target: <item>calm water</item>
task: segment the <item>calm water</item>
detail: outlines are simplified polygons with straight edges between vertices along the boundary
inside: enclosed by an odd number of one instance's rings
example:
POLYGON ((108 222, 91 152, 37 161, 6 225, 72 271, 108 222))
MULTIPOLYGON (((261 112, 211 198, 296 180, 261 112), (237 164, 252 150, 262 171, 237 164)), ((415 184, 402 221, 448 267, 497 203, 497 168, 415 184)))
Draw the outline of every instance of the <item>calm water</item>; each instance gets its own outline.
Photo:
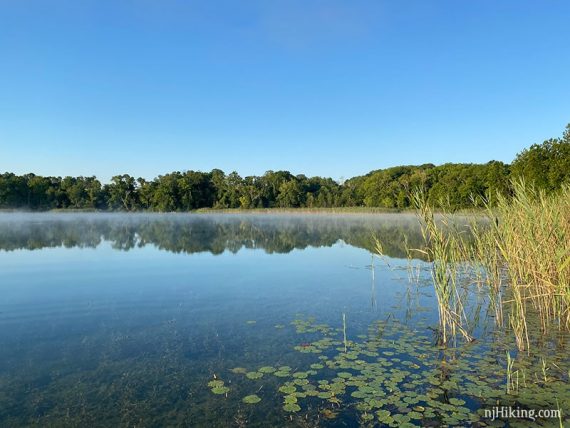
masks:
MULTIPOLYGON (((432 329, 437 325, 437 313, 426 262, 406 260, 406 247, 420 247, 419 229, 413 215, 215 215, 1 214, 0 227, 0 427, 31 426, 324 426, 481 424, 475 410, 485 406, 484 398, 503 399, 505 349, 511 349, 509 340, 493 329, 486 311, 480 310, 480 320, 474 328, 478 341, 451 354, 434 346, 432 329), (386 257, 372 257, 375 235, 381 239, 386 257), (420 280, 409 282, 409 263, 417 267, 420 280), (241 401, 254 393, 262 401, 250 404, 241 401), (348 346, 344 350, 343 313, 348 346), (450 361, 442 373, 441 358, 450 361)), ((545 352, 520 359, 521 371, 538 367, 539 358, 553 358, 540 406, 549 407, 554 394, 564 406, 569 399, 566 336, 544 341, 545 352)), ((474 311, 486 301, 475 292, 471 300, 474 311)))

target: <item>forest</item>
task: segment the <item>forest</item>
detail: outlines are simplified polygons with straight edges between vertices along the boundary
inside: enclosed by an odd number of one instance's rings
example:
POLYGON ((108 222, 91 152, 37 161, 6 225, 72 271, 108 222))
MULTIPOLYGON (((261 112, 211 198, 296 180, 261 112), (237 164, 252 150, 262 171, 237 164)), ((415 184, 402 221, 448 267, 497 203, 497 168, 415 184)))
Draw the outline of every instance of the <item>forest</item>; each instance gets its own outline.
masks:
POLYGON ((178 212, 207 208, 221 209, 369 207, 392 209, 405 209, 411 206, 410 193, 415 188, 423 188, 431 204, 452 209, 471 208, 483 197, 492 205, 497 194, 510 195, 513 180, 521 179, 548 193, 554 192, 570 181, 570 123, 560 138, 552 138, 540 144, 535 144, 519 153, 510 165, 495 160, 484 164, 457 164, 402 166, 376 170, 341 182, 329 178, 294 175, 287 171, 267 171, 264 175, 242 177, 235 172, 227 174, 218 169, 207 172, 194 171, 172 172, 150 180, 136 178, 126 174, 113 176, 110 183, 103 184, 95 177, 44 177, 33 174, 17 175, 7 172, 0 175, 0 209, 50 210, 55 209, 178 212))

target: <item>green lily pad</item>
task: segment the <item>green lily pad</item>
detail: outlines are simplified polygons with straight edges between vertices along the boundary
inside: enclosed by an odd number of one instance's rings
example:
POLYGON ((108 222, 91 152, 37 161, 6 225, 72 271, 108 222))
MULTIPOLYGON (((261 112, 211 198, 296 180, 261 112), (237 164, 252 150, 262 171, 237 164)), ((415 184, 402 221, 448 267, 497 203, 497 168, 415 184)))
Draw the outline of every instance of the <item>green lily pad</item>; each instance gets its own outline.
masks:
POLYGON ((247 404, 255 404, 260 402, 261 400, 261 399, 258 395, 254 394, 253 395, 249 395, 243 398, 242 401, 243 402, 247 404))
POLYGON ((391 416, 391 412, 387 410, 383 409, 384 410, 378 410, 376 413, 377 416, 380 422, 389 423, 391 423, 393 419, 391 416))
POLYGON ((263 373, 257 372, 248 372, 246 375, 247 378, 250 379, 254 380, 259 379, 263 377, 263 373))
POLYGON ((217 386, 211 389, 211 390, 213 394, 220 395, 225 394, 231 390, 227 387, 223 386, 217 386))
POLYGON ((319 398, 324 399, 328 399, 332 397, 332 393, 330 392, 326 392, 320 392, 318 395, 319 398))
POLYGON ((293 403, 297 403, 298 400, 296 395, 291 394, 284 397, 284 401, 286 404, 293 403))
POLYGON ((301 409, 301 408, 298 404, 294 403, 286 403, 285 405, 284 403, 283 409, 287 412, 291 412, 291 413, 300 411, 301 409))
POLYGON ((293 386, 284 386, 286 385, 279 387, 279 391, 285 394, 291 394, 295 392, 296 390, 297 389, 293 386))
POLYGON ((224 381, 216 379, 208 382, 208 385, 210 388, 221 387, 224 385, 224 381))

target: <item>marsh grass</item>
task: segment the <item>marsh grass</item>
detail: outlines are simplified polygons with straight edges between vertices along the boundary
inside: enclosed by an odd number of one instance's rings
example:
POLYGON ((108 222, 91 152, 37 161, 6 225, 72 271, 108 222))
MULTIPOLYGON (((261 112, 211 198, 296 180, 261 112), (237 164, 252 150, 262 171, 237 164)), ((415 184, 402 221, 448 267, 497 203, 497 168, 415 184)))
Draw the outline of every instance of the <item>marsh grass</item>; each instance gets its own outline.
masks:
POLYGON ((465 314, 464 304, 466 291, 462 286, 465 261, 465 244, 461 232, 446 214, 440 214, 437 220, 433 210, 428 203, 424 192, 418 190, 411 196, 421 221, 421 231, 425 247, 414 250, 424 254, 431 263, 431 272, 438 305, 439 323, 438 342, 443 345, 447 345, 450 340, 454 340, 458 332, 468 341, 473 341, 472 337, 468 331, 468 320, 465 314))
MULTIPOLYGON (((505 285, 510 297, 502 301, 510 307, 509 322, 517 340, 517 345, 520 350, 530 347, 528 325, 529 316, 536 314, 543 334, 553 328, 564 330, 570 330, 570 187, 565 187, 557 193, 548 195, 521 181, 515 181, 513 185, 514 192, 511 198, 499 195, 497 207, 487 209, 488 215, 495 219, 483 239, 479 253, 488 252, 506 272, 507 280, 505 285)), ((492 277, 489 283, 491 289, 498 289, 502 285, 500 277, 492 277)), ((486 261, 487 270, 494 269, 493 264, 486 261)))
POLYGON ((343 311, 342 315, 343 325, 343 338, 344 350, 345 354, 347 352, 348 344, 346 332, 346 315, 343 311))
POLYGON ((417 190, 412 196, 417 212, 420 218, 424 247, 416 250, 424 255, 431 264, 433 283, 438 302, 440 343, 445 345, 459 332, 467 341, 471 339, 468 326, 471 320, 465 315, 466 296, 464 292, 468 286, 475 284, 488 296, 489 309, 493 313, 498 326, 504 326, 506 321, 513 332, 518 350, 529 350, 531 343, 529 336, 529 323, 538 324, 539 333, 546 333, 554 329, 570 331, 570 186, 563 187, 559 192, 548 195, 521 181, 514 181, 512 185, 512 196, 497 195, 495 206, 491 206, 485 201, 481 201, 486 208, 484 221, 478 216, 473 219, 467 228, 458 227, 445 211, 437 215, 428 203, 424 193, 417 190))

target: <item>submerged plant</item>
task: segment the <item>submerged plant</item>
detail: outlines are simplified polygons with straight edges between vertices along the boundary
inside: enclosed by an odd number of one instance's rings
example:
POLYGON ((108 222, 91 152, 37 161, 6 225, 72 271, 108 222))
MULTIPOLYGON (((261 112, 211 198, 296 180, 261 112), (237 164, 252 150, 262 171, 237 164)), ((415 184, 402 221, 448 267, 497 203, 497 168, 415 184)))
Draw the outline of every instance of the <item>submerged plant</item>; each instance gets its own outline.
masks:
MULTIPOLYGON (((333 330, 312 321, 303 321, 304 328, 300 335, 310 334, 314 344, 328 346, 326 355, 312 356, 304 355, 305 363, 311 370, 296 365, 294 370, 289 366, 279 366, 274 374, 281 372, 289 378, 282 382, 272 376, 263 387, 275 388, 275 392, 281 396, 281 407, 291 421, 295 412, 300 412, 306 403, 307 412, 302 418, 307 421, 310 416, 323 417, 341 415, 347 407, 358 411, 358 420, 363 424, 397 426, 471 426, 479 422, 478 408, 495 405, 499 400, 506 405, 567 407, 570 403, 570 392, 568 385, 568 361, 553 360, 544 354, 542 368, 525 354, 517 354, 516 364, 509 351, 514 345, 514 339, 507 336, 498 341, 490 336, 483 340, 455 347, 444 347, 436 345, 416 328, 390 318, 383 321, 375 321, 368 329, 368 334, 357 334, 354 341, 347 341, 345 350, 343 342, 344 334, 341 328, 333 330), (507 357, 507 392, 504 374, 496 371, 497 357, 499 352, 507 357), (321 326, 318 331, 324 336, 317 340, 311 332, 317 324, 321 326)), ((262 400, 256 394, 243 398, 243 403, 254 404, 262 400)), ((271 370, 272 366, 263 366, 256 372, 271 370)), ((240 381, 245 381, 247 376, 239 376, 240 381)))

